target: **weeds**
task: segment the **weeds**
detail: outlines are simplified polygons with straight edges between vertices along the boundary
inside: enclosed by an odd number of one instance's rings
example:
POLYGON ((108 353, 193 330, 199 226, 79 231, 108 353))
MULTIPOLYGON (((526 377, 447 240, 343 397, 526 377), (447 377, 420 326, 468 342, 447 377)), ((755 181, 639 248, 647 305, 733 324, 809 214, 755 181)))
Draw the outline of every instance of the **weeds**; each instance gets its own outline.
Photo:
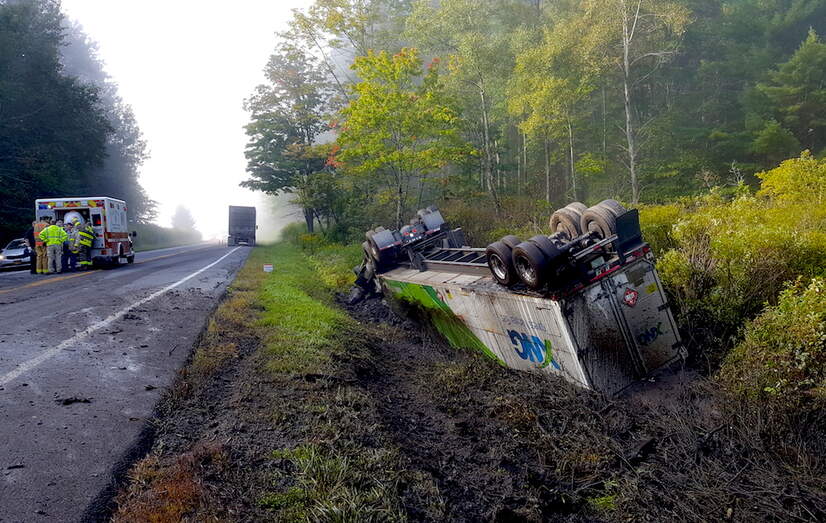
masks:
POLYGON ((404 519, 396 501, 396 485, 383 483, 371 470, 387 460, 382 454, 374 455, 358 452, 355 458, 319 445, 309 444, 290 449, 282 449, 273 452, 273 459, 288 462, 295 470, 288 479, 293 485, 282 492, 268 494, 261 501, 262 505, 279 510, 280 517, 286 520, 344 521, 394 521, 404 519))
POLYGON ((146 522, 169 523, 182 521, 188 515, 203 507, 204 496, 202 479, 208 469, 210 474, 218 473, 227 467, 229 461, 221 446, 205 444, 196 446, 193 450, 177 457, 172 464, 163 466, 157 456, 150 456, 139 462, 129 474, 131 488, 121 493, 117 500, 119 508, 114 517, 116 521, 127 523, 141 523, 146 522))

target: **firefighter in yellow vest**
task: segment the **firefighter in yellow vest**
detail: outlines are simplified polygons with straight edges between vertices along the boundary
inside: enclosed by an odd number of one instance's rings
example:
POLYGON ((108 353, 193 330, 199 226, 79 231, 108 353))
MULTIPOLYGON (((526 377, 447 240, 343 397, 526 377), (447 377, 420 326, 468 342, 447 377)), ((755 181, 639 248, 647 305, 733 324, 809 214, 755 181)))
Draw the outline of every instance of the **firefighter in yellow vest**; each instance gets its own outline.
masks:
POLYGON ((75 227, 78 232, 78 241, 76 242, 78 263, 80 270, 85 270, 91 268, 92 264, 91 255, 91 250, 95 236, 95 232, 90 222, 86 222, 85 226, 81 227, 78 221, 75 221, 75 227))
POLYGON ((62 257, 63 244, 69 237, 64 229, 62 221, 58 220, 56 224, 50 225, 41 231, 39 236, 41 240, 45 242, 47 251, 48 263, 48 273, 60 273, 62 269, 61 263, 62 257))
POLYGON ((40 235, 50 224, 50 219, 47 217, 41 217, 40 221, 36 222, 34 226, 34 235, 35 243, 34 247, 36 256, 36 272, 39 274, 44 274, 48 273, 47 248, 45 242, 41 239, 40 235))

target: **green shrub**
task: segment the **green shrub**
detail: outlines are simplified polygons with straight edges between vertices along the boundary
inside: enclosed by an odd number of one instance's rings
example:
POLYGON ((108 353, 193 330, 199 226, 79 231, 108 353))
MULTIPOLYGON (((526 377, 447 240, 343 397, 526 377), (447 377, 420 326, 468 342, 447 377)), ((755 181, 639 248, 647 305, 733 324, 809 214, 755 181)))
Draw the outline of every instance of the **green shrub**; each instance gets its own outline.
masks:
POLYGON ((685 206, 678 204, 667 204, 665 205, 642 205, 638 207, 640 215, 640 222, 644 240, 648 242, 656 254, 660 254, 665 252, 669 249, 674 248, 676 244, 672 236, 673 227, 680 217, 685 211, 685 206))
POLYGON ((732 350, 722 366, 719 378, 728 389, 750 398, 764 398, 769 397, 787 402, 798 403, 805 398, 826 399, 826 279, 819 277, 810 280, 806 285, 801 278, 781 293, 777 305, 768 307, 746 327, 743 341, 732 350))
POLYGON ((280 234, 281 236, 281 240, 290 244, 297 246, 299 245, 299 237, 302 235, 307 233, 307 225, 303 222, 294 222, 283 227, 280 234))
POLYGON ((779 167, 766 172, 762 172, 757 175, 762 181, 758 195, 765 196, 784 202, 810 202, 819 206, 826 204, 826 161, 816 159, 808 151, 804 151, 800 158, 789 159, 781 163, 779 167))
MULTIPOLYGON (((698 332, 713 333, 713 337, 700 334, 700 342, 716 337, 721 351, 735 338, 743 322, 759 313, 766 303, 773 304, 786 283, 800 276, 811 277, 824 274, 826 266, 826 206, 818 203, 819 193, 794 189, 795 176, 787 171, 797 169, 811 172, 811 160, 789 161, 774 170, 760 174, 765 184, 756 197, 739 190, 739 196, 729 201, 716 190, 689 205, 670 231, 669 242, 675 246, 660 257, 658 269, 677 306, 682 323, 693 336, 698 332), (776 182, 783 177, 784 184, 776 182)), ((801 173, 801 183, 808 183, 809 177, 801 173)))
POLYGON ((309 258, 312 265, 323 282, 328 288, 338 291, 344 291, 354 284, 355 277, 353 268, 361 262, 362 256, 361 245, 357 244, 348 245, 334 244, 328 244, 321 247, 309 258))

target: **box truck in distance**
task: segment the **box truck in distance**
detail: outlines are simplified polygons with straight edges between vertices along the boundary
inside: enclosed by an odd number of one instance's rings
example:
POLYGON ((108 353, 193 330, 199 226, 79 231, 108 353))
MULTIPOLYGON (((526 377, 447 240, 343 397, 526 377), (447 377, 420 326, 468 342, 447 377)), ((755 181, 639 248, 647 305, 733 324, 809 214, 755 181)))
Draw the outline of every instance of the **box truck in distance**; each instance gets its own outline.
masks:
POLYGON ((256 242, 256 207, 234 206, 229 206, 228 238, 227 245, 231 246, 236 245, 245 245, 254 246, 256 242))

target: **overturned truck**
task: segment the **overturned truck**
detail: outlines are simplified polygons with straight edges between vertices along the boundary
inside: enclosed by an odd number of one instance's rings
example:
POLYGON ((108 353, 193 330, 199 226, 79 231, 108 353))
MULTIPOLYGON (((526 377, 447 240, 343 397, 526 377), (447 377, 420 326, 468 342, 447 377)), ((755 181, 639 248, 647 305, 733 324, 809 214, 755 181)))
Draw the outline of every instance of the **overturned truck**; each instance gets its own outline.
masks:
POLYGON ((478 350, 509 368, 557 374, 582 387, 612 395, 683 356, 680 338, 656 269, 651 248, 642 240, 637 209, 627 210, 613 199, 588 208, 578 201, 554 212, 550 220, 551 235, 536 235, 525 242, 510 234, 484 248, 468 247, 462 228, 451 228, 435 206, 420 210, 410 223, 396 232, 379 227, 366 233, 363 263, 357 269, 355 299, 372 291, 412 304, 426 312, 436 329, 454 346, 478 350))

